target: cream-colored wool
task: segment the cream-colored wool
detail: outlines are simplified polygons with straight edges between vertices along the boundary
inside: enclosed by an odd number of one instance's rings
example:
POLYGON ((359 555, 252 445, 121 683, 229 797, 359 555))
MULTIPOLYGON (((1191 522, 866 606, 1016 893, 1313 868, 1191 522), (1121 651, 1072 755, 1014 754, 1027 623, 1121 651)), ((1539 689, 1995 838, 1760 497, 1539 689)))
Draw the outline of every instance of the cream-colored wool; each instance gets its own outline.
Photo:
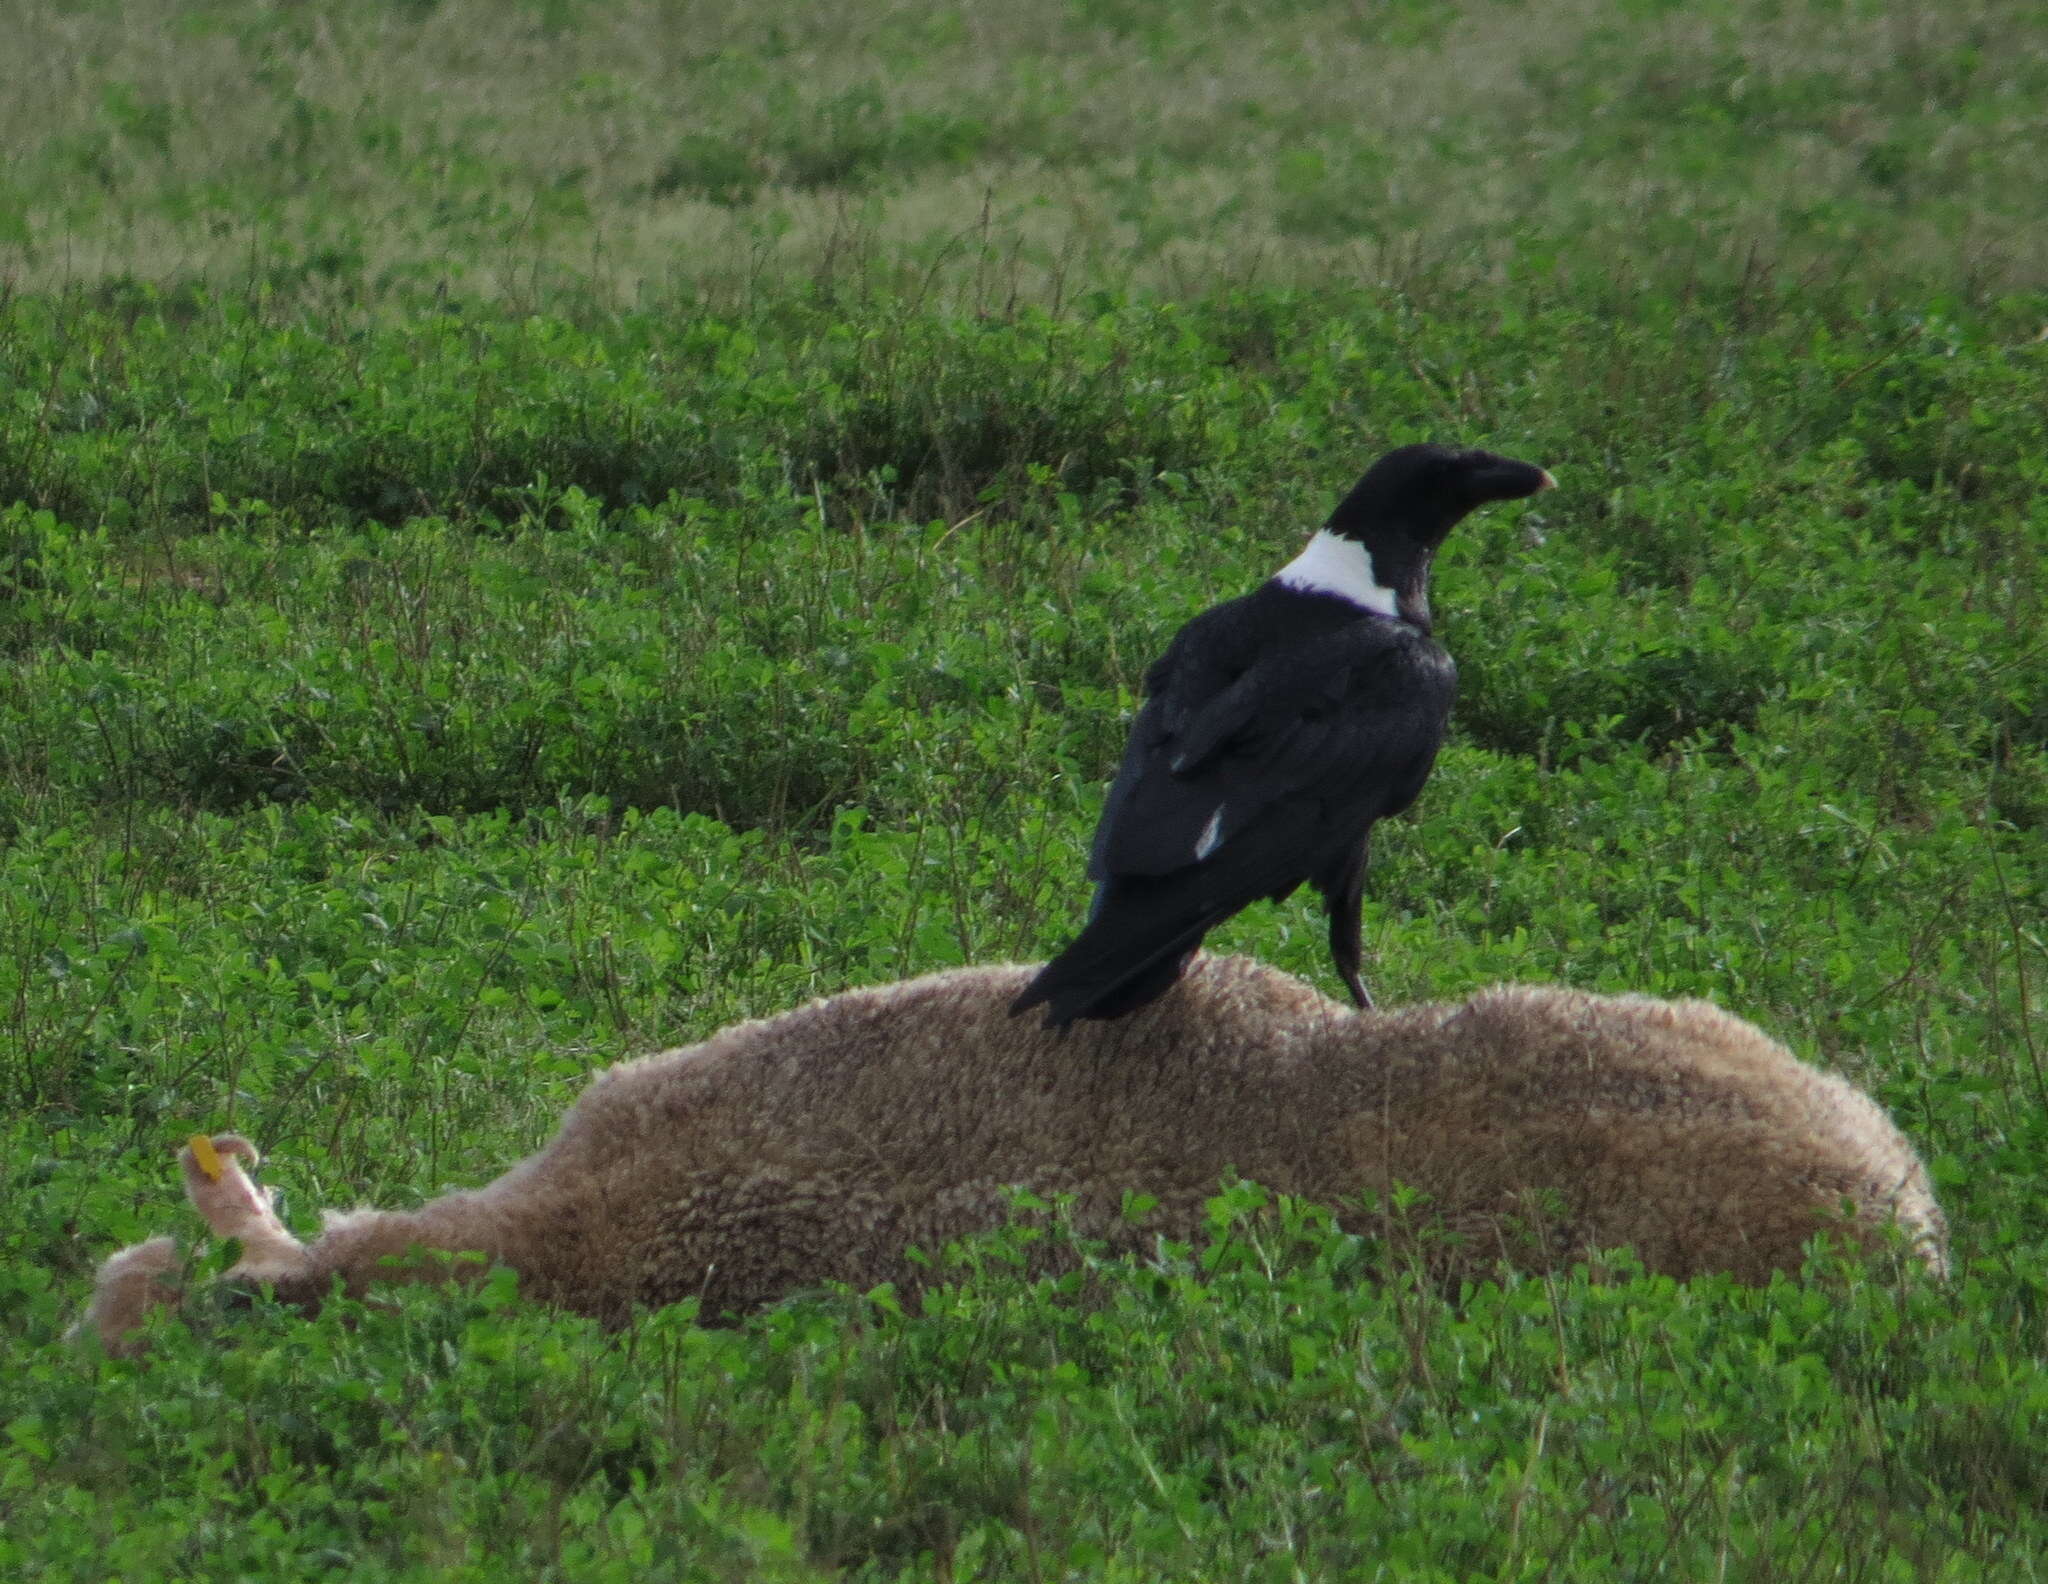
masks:
MULTIPOLYGON (((747 1309, 822 1282, 917 1284, 923 1269, 903 1257, 1006 1219, 1010 1185, 1074 1194, 1078 1231, 1126 1247, 1200 1236, 1205 1202, 1228 1172, 1351 1213, 1363 1231, 1378 1225, 1359 1201, 1406 1183, 1453 1237, 1420 1245, 1439 1268, 1553 1267, 1592 1251, 1631 1244, 1648 1269, 1678 1276, 1725 1270, 1752 1282, 1799 1265, 1803 1243, 1824 1227, 1859 1241, 1895 1219, 1924 1265, 1942 1268, 1944 1225, 1918 1156, 1879 1107, 1848 1083, 1805 1066, 1752 1026, 1710 1005, 1519 986, 1388 1012, 1352 1012, 1286 975, 1244 959, 1199 957, 1171 995, 1122 1019, 1051 1033, 1006 1011, 1032 970, 978 967, 841 995, 602 1073, 569 1112, 555 1141, 480 1190, 452 1192, 413 1212, 331 1212, 313 1245, 296 1242, 237 1163, 256 1152, 233 1135, 215 1140, 227 1168, 215 1182, 185 1153, 187 1193, 217 1235, 242 1238, 245 1257, 229 1277, 271 1284, 288 1300, 315 1303, 338 1275, 357 1292, 410 1247, 478 1252, 519 1272, 524 1294, 618 1323, 640 1307, 700 1297, 707 1317, 747 1309), (1120 1213, 1126 1191, 1157 1198, 1157 1214, 1136 1229, 1120 1213)), ((114 1347, 155 1304, 173 1302, 174 1251, 160 1238, 110 1259, 85 1322, 114 1347)))

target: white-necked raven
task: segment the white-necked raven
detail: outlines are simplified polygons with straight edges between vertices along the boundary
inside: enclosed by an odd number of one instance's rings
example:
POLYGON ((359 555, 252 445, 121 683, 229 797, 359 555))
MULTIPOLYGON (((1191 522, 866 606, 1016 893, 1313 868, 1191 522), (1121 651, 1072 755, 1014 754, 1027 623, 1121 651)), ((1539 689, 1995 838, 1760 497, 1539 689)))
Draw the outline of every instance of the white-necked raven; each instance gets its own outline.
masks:
POLYGON ((1087 926, 1030 984, 1011 1010, 1046 1004, 1048 1026, 1116 1016, 1151 1002, 1172 986, 1205 933, 1257 899, 1282 900, 1307 881, 1325 898, 1332 959, 1358 1006, 1372 1005, 1362 980, 1362 895, 1373 823, 1408 807, 1423 786, 1442 742, 1455 688, 1455 666, 1432 635, 1426 588, 1433 553, 1457 521, 1487 502, 1528 497, 1555 482, 1541 467, 1487 452, 1426 444, 1395 449, 1366 472, 1299 556, 1253 593, 1217 606, 1188 623, 1144 678, 1145 697, 1096 834, 1088 870, 1098 889, 1087 926))

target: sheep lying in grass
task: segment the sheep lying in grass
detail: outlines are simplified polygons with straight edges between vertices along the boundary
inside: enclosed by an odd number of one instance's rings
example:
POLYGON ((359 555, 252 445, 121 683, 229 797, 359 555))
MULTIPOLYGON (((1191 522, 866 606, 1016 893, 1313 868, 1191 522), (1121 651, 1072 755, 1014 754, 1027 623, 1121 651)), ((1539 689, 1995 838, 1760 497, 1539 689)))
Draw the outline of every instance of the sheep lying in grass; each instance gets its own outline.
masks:
MULTIPOLYGON (((1011 1184, 1072 1197, 1077 1231, 1124 1249, 1201 1235, 1205 1203, 1228 1171, 1376 1225, 1361 1198, 1409 1184, 1450 1236, 1420 1242, 1425 1260, 1451 1274, 1505 1261, 1536 1270, 1626 1243, 1653 1272, 1727 1271, 1752 1282, 1800 1264, 1803 1243, 1823 1227, 1863 1243, 1895 1219, 1921 1264, 1941 1269, 1944 1225, 1920 1160, 1883 1111, 1849 1084, 1805 1066, 1752 1026, 1709 1005, 1522 986, 1388 1012, 1352 1012, 1291 977, 1243 959, 1201 957, 1175 993, 1126 1019, 1052 1034, 1007 1014, 1030 969, 974 968, 844 994, 602 1073, 570 1111, 555 1141, 480 1190, 452 1192, 412 1212, 333 1211, 310 1247, 293 1239, 241 1167, 256 1151, 229 1135, 182 1157, 187 1194, 216 1235, 240 1239, 244 1256, 228 1277, 310 1307, 340 1278, 349 1292, 406 1272, 407 1249, 475 1251, 518 1271, 524 1294, 618 1323, 642 1307, 698 1296, 708 1317, 738 1312, 824 1282, 916 1284, 923 1268, 904 1257, 1006 1219, 1011 1184), (1156 1198, 1157 1212, 1136 1227, 1121 1212, 1126 1192, 1156 1198)), ((110 1258, 84 1325, 116 1348, 153 1305, 176 1302, 177 1253, 164 1237, 110 1258)), ((415 1277, 450 1265, 413 1255, 415 1277)))

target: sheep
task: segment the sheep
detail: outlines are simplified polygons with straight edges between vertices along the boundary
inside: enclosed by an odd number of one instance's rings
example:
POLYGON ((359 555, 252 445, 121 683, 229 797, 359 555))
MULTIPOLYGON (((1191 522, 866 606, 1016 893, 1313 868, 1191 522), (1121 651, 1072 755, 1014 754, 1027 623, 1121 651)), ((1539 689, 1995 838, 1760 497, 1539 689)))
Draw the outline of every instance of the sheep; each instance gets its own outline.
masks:
MULTIPOLYGON (((602 1072, 569 1111, 554 1141, 483 1188, 451 1192, 411 1212, 333 1211, 310 1247, 295 1240, 243 1168, 257 1152, 234 1134, 188 1146, 181 1159, 188 1196, 216 1236, 240 1238, 244 1254, 227 1279, 311 1309, 336 1283, 357 1294, 375 1279, 443 1279, 452 1262, 419 1251, 463 1251, 517 1271, 522 1294, 621 1325, 637 1310, 696 1297, 707 1320, 738 1314, 829 1282, 915 1289, 930 1268, 912 1255, 1006 1220, 1014 1186, 1070 1198, 1075 1231, 1124 1251, 1202 1235, 1207 1203, 1230 1172, 1369 1224, 1398 1183, 1420 1191, 1442 1231, 1415 1244, 1449 1276, 1509 1265, 1541 1271, 1627 1244, 1647 1269, 1680 1277, 1721 1270, 1752 1283, 1798 1268, 1807 1239, 1824 1229, 1871 1248, 1894 1221, 1918 1264, 1942 1272, 1946 1230, 1922 1162, 1882 1110, 1851 1084, 1805 1065, 1753 1026, 1709 1004, 1521 985, 1392 1011, 1352 1011, 1286 974, 1241 958, 1199 956, 1176 992, 1125 1019, 1053 1034, 1007 1014, 1031 967, 974 967, 842 994, 602 1072), (1158 1201, 1142 1223, 1124 1213, 1127 1193, 1158 1201)), ((118 1352, 151 1308, 176 1302, 177 1251, 162 1237, 108 1259, 82 1326, 118 1352)))

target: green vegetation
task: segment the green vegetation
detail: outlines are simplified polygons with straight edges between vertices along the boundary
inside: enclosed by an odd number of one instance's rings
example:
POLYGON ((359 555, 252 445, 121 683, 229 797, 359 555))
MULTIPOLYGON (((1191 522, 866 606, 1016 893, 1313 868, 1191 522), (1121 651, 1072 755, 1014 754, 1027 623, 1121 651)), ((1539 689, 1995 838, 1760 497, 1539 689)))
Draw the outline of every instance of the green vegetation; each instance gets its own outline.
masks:
MULTIPOLYGON (((0 1574, 11 1577, 2022 1579, 2048 1575, 2048 1018, 2048 348, 2037 108, 2048 99, 2048 10, 1979 3, 1316 5, 815 8, 223 2, 209 6, 24 5, 0 133, 0 1157, 0 1574), (1034 1287, 1012 1270, 1020 1228, 969 1251, 929 1303, 829 1294, 718 1332, 673 1311, 618 1339, 484 1295, 413 1294, 370 1314, 226 1316, 132 1366, 59 1347, 100 1255, 159 1230, 190 1236, 169 1154, 192 1129, 238 1126, 271 1152, 292 1214, 475 1181, 538 1142, 593 1068, 848 985, 1054 948, 1086 906, 1079 863, 1141 670, 1187 614, 1269 572, 1378 450, 1450 434, 1544 461, 1564 487, 1461 526, 1440 564, 1436 608, 1465 679, 1454 739, 1415 817, 1385 829, 1368 903, 1369 976, 1387 999, 1453 995, 1507 977, 1713 997, 1877 1091, 1932 1160, 1955 1226, 1958 1279, 1946 1289, 1825 1266, 1757 1293, 1607 1270, 1440 1295, 1383 1250, 1234 1191, 1217 1244, 1034 1287)), ((1213 941, 1329 983, 1312 905, 1247 912, 1213 941)))
POLYGON ((765 285, 875 278, 987 307, 1139 285, 1186 295, 1218 285, 1466 280, 1597 273, 1625 290, 1776 272, 1817 284, 1996 293, 2039 285, 2048 248, 2039 220, 2039 106, 2048 99, 2048 16, 2039 0, 1476 0, 1220 0, 1018 0, 996 8, 922 3, 851 7, 661 0, 313 0, 278 8, 249 0, 25 0, 13 10, 18 69, 0 106, 0 242, 29 286, 197 276, 358 307, 451 294, 500 297, 530 309, 585 287, 624 303, 747 299, 765 285))

